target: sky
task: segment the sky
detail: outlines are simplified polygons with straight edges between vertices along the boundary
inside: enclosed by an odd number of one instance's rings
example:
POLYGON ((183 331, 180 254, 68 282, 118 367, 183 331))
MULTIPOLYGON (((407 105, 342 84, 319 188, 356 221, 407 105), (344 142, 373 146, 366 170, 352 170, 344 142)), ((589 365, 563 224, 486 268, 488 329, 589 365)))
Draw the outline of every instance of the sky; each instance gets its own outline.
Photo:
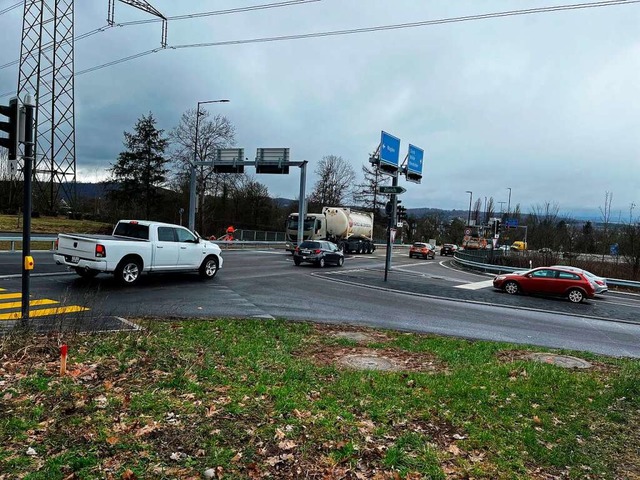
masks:
MULTIPOLYGON (((406 155, 409 143, 424 149, 423 183, 398 182, 407 190, 401 197, 406 208, 468 209, 471 190, 473 201, 493 197, 497 209, 506 208, 511 188, 511 208, 520 203, 523 213, 549 202, 568 215, 604 208, 607 191, 612 197, 611 209, 615 217, 640 214, 640 3, 486 19, 353 34, 290 40, 182 48, 175 46, 347 30, 569 4, 561 0, 306 0, 280 7, 169 21, 167 49, 76 77, 75 95, 77 172, 79 181, 100 181, 123 147, 123 131, 131 131, 139 117, 152 111, 160 128, 169 131, 178 124, 181 114, 201 101, 229 98, 230 102, 204 105, 211 114, 224 114, 236 127, 236 144, 251 161, 259 147, 289 147, 292 160, 308 160, 307 192, 314 188, 316 164, 326 155, 337 155, 350 162, 362 182, 361 169, 378 146, 382 129, 401 139, 401 160, 406 155)), ((75 72, 160 47, 161 23, 114 27, 75 43, 75 72)), ((148 0, 167 17, 281 3, 285 0, 148 0)), ((19 58, 22 12, 18 7, 0 16, 0 65, 19 58)), ((106 25, 108 0, 76 1, 75 35, 106 25)), ((300 171, 294 167, 289 175, 256 175, 274 197, 298 198, 300 171)), ((150 15, 116 1, 115 22, 151 19, 150 15)), ((0 93, 17 86, 16 66, 0 69, 0 93)), ((0 0, 0 12, 17 1, 0 0)))

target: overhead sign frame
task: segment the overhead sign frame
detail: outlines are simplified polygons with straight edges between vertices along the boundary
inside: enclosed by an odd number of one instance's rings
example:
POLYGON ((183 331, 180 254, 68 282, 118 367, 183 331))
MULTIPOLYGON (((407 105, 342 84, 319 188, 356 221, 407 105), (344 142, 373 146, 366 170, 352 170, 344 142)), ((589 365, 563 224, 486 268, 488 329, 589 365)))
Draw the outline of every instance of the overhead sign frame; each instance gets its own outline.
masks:
POLYGON ((258 148, 256 154, 256 174, 289 174, 290 158, 290 148, 258 148))
POLYGON ((244 173, 244 148, 232 148, 230 149, 215 149, 213 153, 213 165, 215 173, 237 173, 239 174, 244 173))

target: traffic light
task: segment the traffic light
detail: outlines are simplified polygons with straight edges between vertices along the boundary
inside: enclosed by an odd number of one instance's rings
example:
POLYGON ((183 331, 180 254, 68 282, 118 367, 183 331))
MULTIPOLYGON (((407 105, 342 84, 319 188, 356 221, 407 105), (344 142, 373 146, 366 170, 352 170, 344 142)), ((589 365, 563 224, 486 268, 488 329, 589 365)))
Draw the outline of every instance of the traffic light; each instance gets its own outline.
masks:
POLYGON ((501 221, 499 220, 495 220, 494 225, 494 234, 497 235, 502 232, 502 228, 501 221))
POLYGON ((402 221, 407 219, 406 207, 402 206, 398 206, 397 209, 397 217, 398 221, 402 221))
POLYGON ((8 160, 16 160, 18 152, 19 132, 18 130, 19 126, 19 107, 18 100, 15 98, 10 100, 9 106, 0 105, 0 115, 8 117, 8 122, 0 121, 0 131, 8 133, 7 137, 0 137, 0 146, 7 148, 9 151, 8 156, 8 160))

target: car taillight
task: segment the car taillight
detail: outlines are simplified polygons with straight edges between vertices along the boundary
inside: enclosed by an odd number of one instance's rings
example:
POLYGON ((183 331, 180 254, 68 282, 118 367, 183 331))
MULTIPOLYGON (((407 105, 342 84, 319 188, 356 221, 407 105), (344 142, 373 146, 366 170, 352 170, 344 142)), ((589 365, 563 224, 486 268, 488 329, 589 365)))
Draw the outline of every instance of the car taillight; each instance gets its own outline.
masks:
POLYGON ((102 258, 106 257, 106 250, 105 246, 101 244, 97 244, 95 247, 95 257, 102 257, 102 258))
POLYGON ((599 285, 604 286, 605 284, 605 282, 601 280, 596 280, 596 283, 599 285))
POLYGON ((59 244, 59 239, 56 239, 54 245, 54 250, 58 250, 59 244))
POLYGON ((321 250, 320 249, 316 249, 315 252, 315 254, 320 254, 321 252, 321 250))

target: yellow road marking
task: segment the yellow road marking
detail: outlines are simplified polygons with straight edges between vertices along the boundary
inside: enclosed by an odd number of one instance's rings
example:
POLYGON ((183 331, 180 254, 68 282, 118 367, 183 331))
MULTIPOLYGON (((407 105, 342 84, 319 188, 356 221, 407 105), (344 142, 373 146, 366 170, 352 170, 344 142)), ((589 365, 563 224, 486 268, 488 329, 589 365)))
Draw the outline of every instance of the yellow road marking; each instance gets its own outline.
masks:
MULTIPOLYGON (((88 307, 74 306, 61 307, 49 308, 45 309, 33 310, 29 312, 29 318, 39 317, 43 316, 77 312, 89 310, 88 307)), ((11 312, 13 313, 0 314, 0 320, 21 320, 21 312, 11 312)))
MULTIPOLYGON (((41 299, 39 300, 31 300, 29 303, 30 306, 34 306, 45 305, 56 304, 60 302, 48 299, 41 299)), ((20 302, 9 302, 7 303, 0 303, 0 309, 7 309, 21 307, 22 303, 20 302)))
POLYGON ((11 299, 17 298, 21 298, 23 294, 19 293, 9 293, 7 294, 0 294, 0 300, 11 299))

